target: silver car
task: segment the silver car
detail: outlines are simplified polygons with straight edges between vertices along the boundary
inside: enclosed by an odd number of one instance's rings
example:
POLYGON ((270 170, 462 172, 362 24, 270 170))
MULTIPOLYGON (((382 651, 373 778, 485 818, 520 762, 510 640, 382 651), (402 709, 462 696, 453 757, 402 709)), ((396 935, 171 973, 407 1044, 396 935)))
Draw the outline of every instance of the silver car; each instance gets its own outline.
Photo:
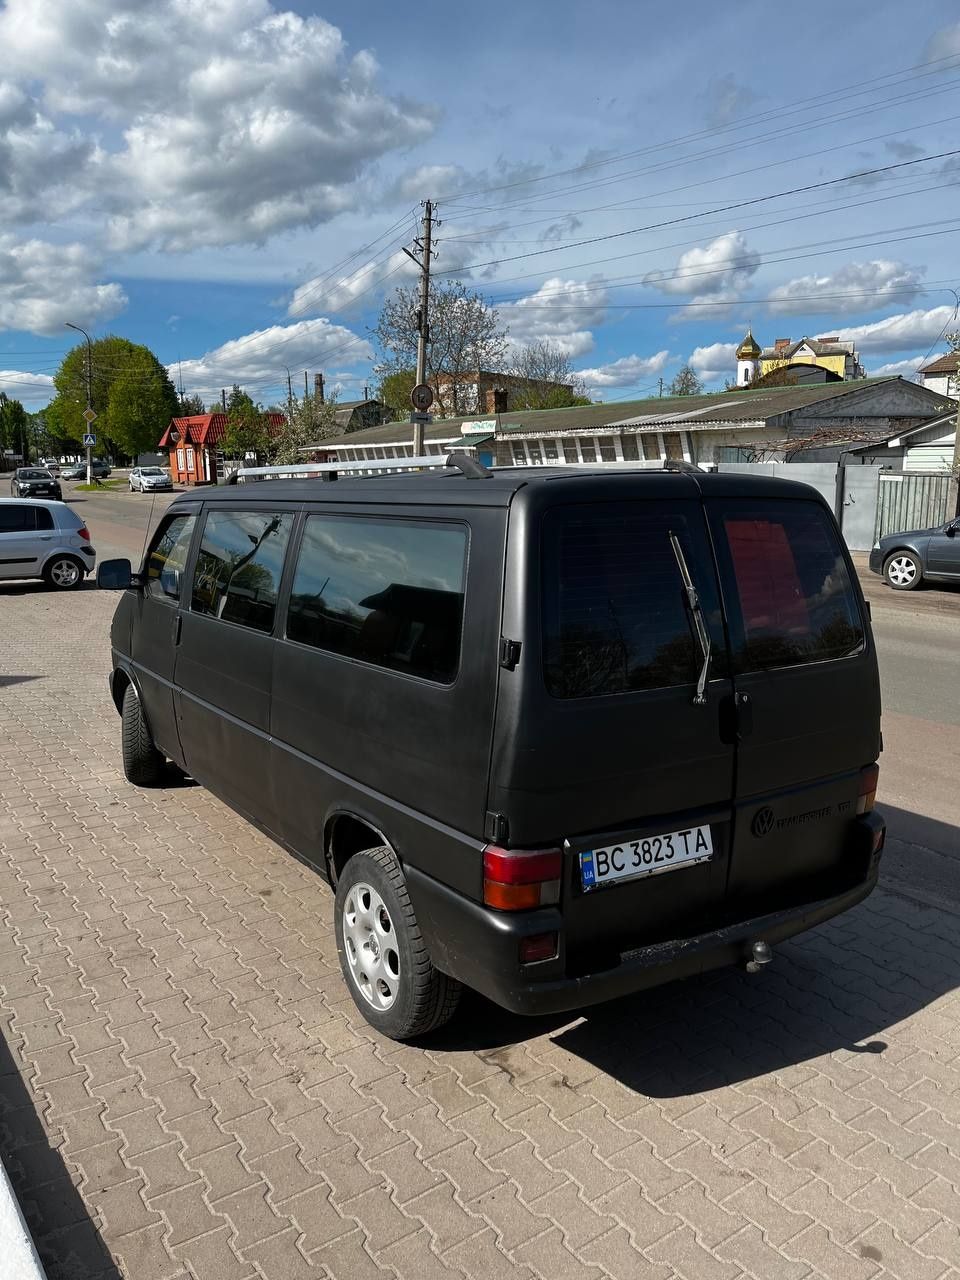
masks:
POLYGON ((67 504, 56 501, 0 498, 0 580, 41 578, 53 589, 72 589, 80 586, 85 576, 94 570, 96 559, 89 532, 82 518, 67 504))
POLYGON ((142 467, 134 467, 131 471, 129 479, 129 489, 133 491, 137 490, 142 491, 168 490, 173 488, 170 476, 164 469, 158 466, 144 466, 142 467))

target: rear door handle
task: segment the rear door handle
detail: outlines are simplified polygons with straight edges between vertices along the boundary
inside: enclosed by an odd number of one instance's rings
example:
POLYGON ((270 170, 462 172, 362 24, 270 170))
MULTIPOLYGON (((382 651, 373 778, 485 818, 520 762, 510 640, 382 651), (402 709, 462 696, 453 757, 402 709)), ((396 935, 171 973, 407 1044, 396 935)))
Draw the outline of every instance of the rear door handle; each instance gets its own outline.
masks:
POLYGON ((751 696, 747 693, 738 693, 736 695, 737 723, 737 730, 739 738, 745 738, 753 733, 753 704, 751 696))
POLYGON ((181 636, 182 624, 182 615, 178 613, 176 616, 174 627, 174 645, 179 645, 181 636))
POLYGON ((53 540, 53 535, 41 535, 39 538, 40 541, 48 542, 53 540))

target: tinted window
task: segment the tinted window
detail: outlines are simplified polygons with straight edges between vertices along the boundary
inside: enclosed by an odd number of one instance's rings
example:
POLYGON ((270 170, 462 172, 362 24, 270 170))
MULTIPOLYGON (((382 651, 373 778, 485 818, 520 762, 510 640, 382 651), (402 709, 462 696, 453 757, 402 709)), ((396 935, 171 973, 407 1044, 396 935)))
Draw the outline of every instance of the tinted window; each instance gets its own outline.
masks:
POLYGON ((35 509, 31 506, 14 503, 0 503, 0 533, 22 532, 35 529, 36 525, 34 513, 35 509))
POLYGON ((193 611, 268 633, 272 631, 285 551, 293 521, 292 513, 210 511, 207 516, 195 570, 191 607, 193 611))
POLYGON ((194 515, 176 515, 161 527, 147 558, 145 588, 147 593, 160 599, 179 600, 181 589, 181 576, 185 567, 195 520, 194 515))
POLYGON ((466 530, 458 525, 316 515, 307 519, 297 565, 287 623, 287 636, 292 640, 387 668, 449 684, 455 677, 459 659, 467 537, 466 530))
POLYGON ((715 581, 702 528, 690 526, 685 517, 659 504, 611 503, 560 508, 545 516, 542 539, 544 668, 548 690, 557 697, 581 697, 637 691, 695 682, 702 658, 688 616, 679 569, 669 533, 676 533, 715 635, 718 627, 715 581))
POLYGON ((863 646, 864 628, 833 520, 823 508, 812 502, 766 502, 731 501, 724 504, 724 513, 720 521, 736 593, 731 607, 735 666, 740 670, 754 670, 835 659, 855 653, 863 646))
POLYGON ((42 507, 33 507, 35 527, 39 530, 46 530, 54 528, 54 522, 52 513, 48 508, 42 507))

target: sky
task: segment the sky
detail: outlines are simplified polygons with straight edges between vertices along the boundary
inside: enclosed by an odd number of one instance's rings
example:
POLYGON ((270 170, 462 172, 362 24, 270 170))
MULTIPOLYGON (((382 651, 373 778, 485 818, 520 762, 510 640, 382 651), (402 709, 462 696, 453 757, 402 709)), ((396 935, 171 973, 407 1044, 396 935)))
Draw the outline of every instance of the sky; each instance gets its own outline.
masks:
POLYGON ((855 341, 868 372, 911 376, 955 328, 960 275, 960 23, 951 0, 853 2, 837 8, 751 10, 741 5, 489 0, 480 8, 425 0, 413 10, 378 0, 290 4, 248 0, 0 0, 0 389, 33 411, 52 398, 52 376, 77 337, 66 325, 147 344, 168 367, 176 385, 209 401, 236 382, 266 405, 320 371, 344 401, 376 384, 373 331, 384 296, 417 275, 407 256, 426 197, 437 202, 435 273, 464 281, 495 306, 515 348, 542 339, 561 347, 595 399, 616 402, 656 393, 688 361, 710 388, 735 375, 735 347, 749 325, 763 346, 779 337, 836 336, 855 341))

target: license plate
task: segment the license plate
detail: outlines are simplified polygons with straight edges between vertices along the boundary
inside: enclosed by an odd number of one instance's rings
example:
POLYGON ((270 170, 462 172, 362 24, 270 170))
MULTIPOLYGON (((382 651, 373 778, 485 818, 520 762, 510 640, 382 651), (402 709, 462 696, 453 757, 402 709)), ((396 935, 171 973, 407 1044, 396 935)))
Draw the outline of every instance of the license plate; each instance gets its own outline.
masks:
POLYGON ((649 836, 579 853, 581 883, 585 892, 611 884, 656 875, 710 860, 713 856, 711 828, 707 825, 649 836))

